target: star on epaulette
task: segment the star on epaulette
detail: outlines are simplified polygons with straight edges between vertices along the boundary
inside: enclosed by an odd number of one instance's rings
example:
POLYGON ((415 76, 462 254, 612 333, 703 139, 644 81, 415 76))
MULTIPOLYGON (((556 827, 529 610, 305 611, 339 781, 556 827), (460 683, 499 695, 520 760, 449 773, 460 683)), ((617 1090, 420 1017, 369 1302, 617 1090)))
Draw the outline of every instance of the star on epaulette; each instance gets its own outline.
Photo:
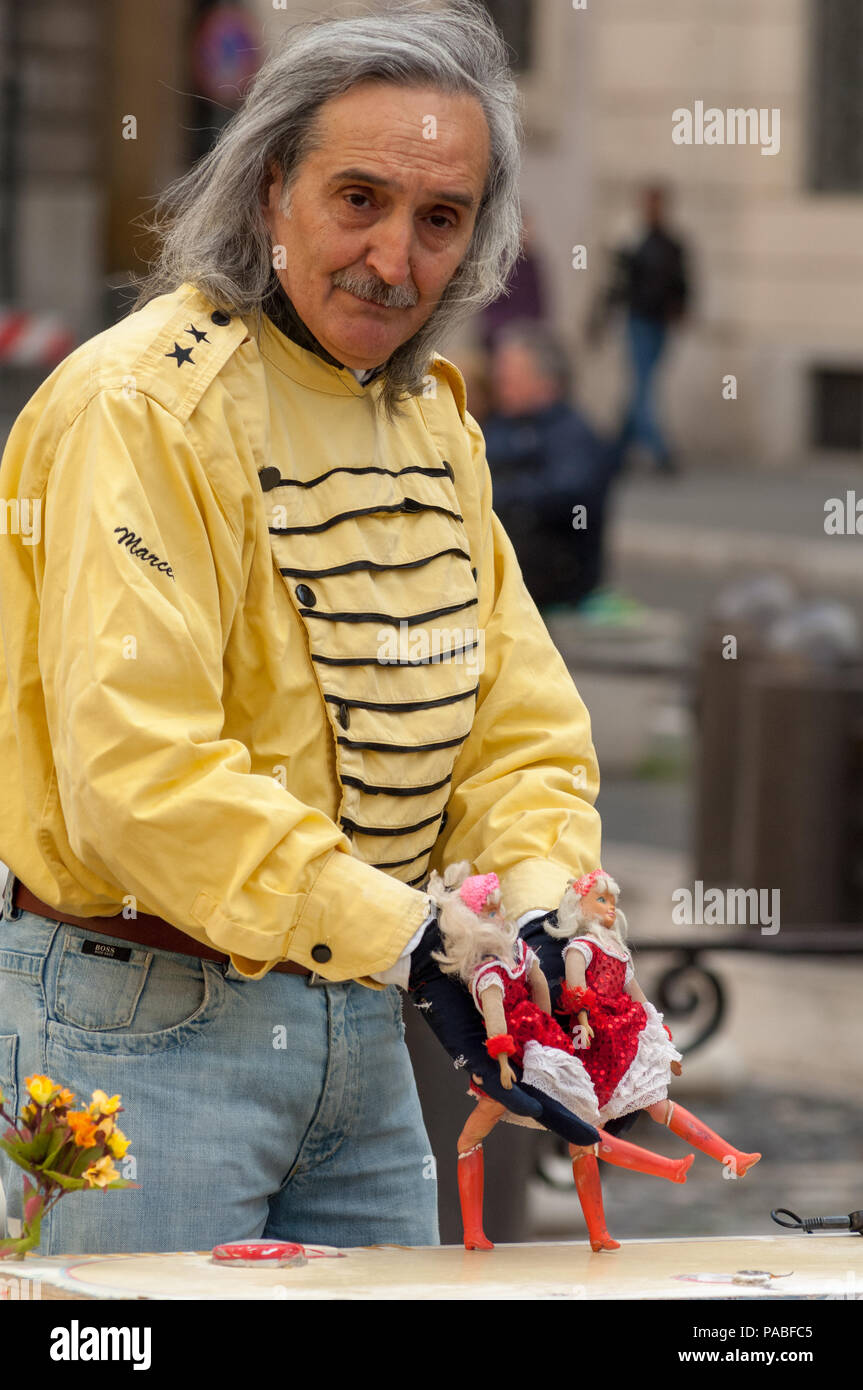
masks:
POLYGON ((176 358, 178 368, 186 362, 195 365, 191 353, 192 349, 185 349, 175 341, 174 348, 174 352, 163 354, 167 357, 172 358, 176 358))
POLYGON ((194 336, 197 343, 202 341, 209 342, 209 340, 206 332, 204 331, 197 330, 193 324, 184 330, 194 336))

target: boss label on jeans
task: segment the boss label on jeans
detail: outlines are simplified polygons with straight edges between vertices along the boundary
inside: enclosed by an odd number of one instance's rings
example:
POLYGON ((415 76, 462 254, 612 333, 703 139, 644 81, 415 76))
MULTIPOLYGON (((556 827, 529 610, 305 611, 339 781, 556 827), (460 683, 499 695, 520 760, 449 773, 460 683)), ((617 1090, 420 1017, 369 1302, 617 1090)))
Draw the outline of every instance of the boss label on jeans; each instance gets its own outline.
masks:
POLYGON ((91 955, 115 959, 128 962, 131 958, 132 952, 130 948, 120 947, 108 942, 87 939, 82 943, 81 953, 91 955))

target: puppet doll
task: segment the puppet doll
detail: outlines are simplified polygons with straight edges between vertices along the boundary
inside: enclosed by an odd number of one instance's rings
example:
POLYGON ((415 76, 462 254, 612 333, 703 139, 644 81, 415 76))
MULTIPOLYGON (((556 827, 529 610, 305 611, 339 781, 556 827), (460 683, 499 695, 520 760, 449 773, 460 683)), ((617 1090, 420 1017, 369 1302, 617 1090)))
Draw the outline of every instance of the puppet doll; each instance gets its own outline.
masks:
MULTIPOLYGON (((467 862, 448 867, 443 879, 433 871, 427 890, 440 907, 440 928, 444 950, 435 954, 443 972, 457 975, 468 988, 485 1022, 489 1055, 498 1061, 502 1085, 508 1090, 518 1078, 512 1064, 522 1068, 521 1081, 544 1095, 547 1107, 564 1106, 587 1124, 599 1124, 599 1110, 591 1078, 569 1037, 552 1017, 549 988, 535 953, 519 938, 516 924, 507 919, 496 874, 470 876, 467 862)), ((473 1077, 469 1093, 478 1101, 458 1140, 458 1178, 466 1249, 493 1249, 482 1229, 483 1141, 500 1119, 543 1129, 543 1124, 512 1114, 482 1091, 479 1078, 473 1077)), ((682 1182, 692 1158, 671 1161, 601 1132, 603 1157, 609 1162, 682 1182)))
MULTIPOLYGON (((637 983, 625 941, 626 921, 616 905, 620 887, 601 869, 570 882, 557 912, 557 927, 545 926, 548 934, 568 941, 564 948, 565 976, 559 1011, 569 1015, 578 1052, 592 1081, 598 1112, 597 1125, 642 1109, 695 1148, 732 1167, 735 1176, 742 1177, 762 1155, 738 1151, 667 1095, 671 1074, 681 1075, 681 1055, 673 1046, 670 1031, 637 983)), ((570 1145, 574 1175, 588 1223, 593 1249, 619 1248, 606 1231, 595 1151, 570 1145)), ((604 1141, 597 1146, 599 1155, 608 1159, 604 1141)))

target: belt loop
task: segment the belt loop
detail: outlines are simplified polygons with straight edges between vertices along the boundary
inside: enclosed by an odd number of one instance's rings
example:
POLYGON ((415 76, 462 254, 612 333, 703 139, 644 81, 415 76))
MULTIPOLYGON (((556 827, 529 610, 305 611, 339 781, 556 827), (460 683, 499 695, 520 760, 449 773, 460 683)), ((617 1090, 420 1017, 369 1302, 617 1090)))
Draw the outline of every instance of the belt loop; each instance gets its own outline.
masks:
POLYGON ((16 877, 10 867, 8 873, 3 895, 3 917, 8 920, 18 920, 22 914, 22 909, 13 905, 13 898, 16 881, 16 877))

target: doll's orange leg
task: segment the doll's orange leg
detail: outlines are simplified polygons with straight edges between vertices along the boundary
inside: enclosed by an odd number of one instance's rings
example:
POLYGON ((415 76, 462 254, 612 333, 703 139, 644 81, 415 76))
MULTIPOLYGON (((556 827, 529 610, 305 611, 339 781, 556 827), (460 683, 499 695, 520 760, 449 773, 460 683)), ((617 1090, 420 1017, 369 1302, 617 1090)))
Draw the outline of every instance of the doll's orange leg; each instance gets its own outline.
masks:
POLYGON ((680 1159, 670 1159, 611 1135, 600 1129, 600 1142, 597 1150, 598 1156, 613 1165, 666 1179, 676 1183, 685 1183, 688 1170, 694 1161, 694 1154, 690 1154, 680 1159))
POLYGON ((676 1134, 701 1151, 723 1163, 733 1162, 732 1171, 740 1178, 761 1159, 761 1153, 743 1153, 725 1141, 690 1112, 675 1102, 665 1100, 650 1108, 649 1112, 653 1118, 666 1125, 676 1134))
POLYGON ((464 1234, 464 1244, 466 1249, 492 1250, 493 1244, 485 1235, 482 1228, 484 1169, 482 1141, 497 1122, 506 1107, 487 1098, 481 1098, 466 1123, 458 1140, 458 1183, 464 1234))
POLYGON ((457 1142, 457 1147, 460 1154, 465 1153, 476 1146, 490 1133, 505 1110, 503 1105, 486 1097, 478 1099, 474 1109, 467 1120, 457 1142))
POLYGON ((619 1243, 611 1238, 606 1228, 600 1177, 596 1156, 591 1149, 581 1150, 570 1144, 574 1179, 587 1228, 592 1251, 609 1251, 621 1248, 619 1243))

